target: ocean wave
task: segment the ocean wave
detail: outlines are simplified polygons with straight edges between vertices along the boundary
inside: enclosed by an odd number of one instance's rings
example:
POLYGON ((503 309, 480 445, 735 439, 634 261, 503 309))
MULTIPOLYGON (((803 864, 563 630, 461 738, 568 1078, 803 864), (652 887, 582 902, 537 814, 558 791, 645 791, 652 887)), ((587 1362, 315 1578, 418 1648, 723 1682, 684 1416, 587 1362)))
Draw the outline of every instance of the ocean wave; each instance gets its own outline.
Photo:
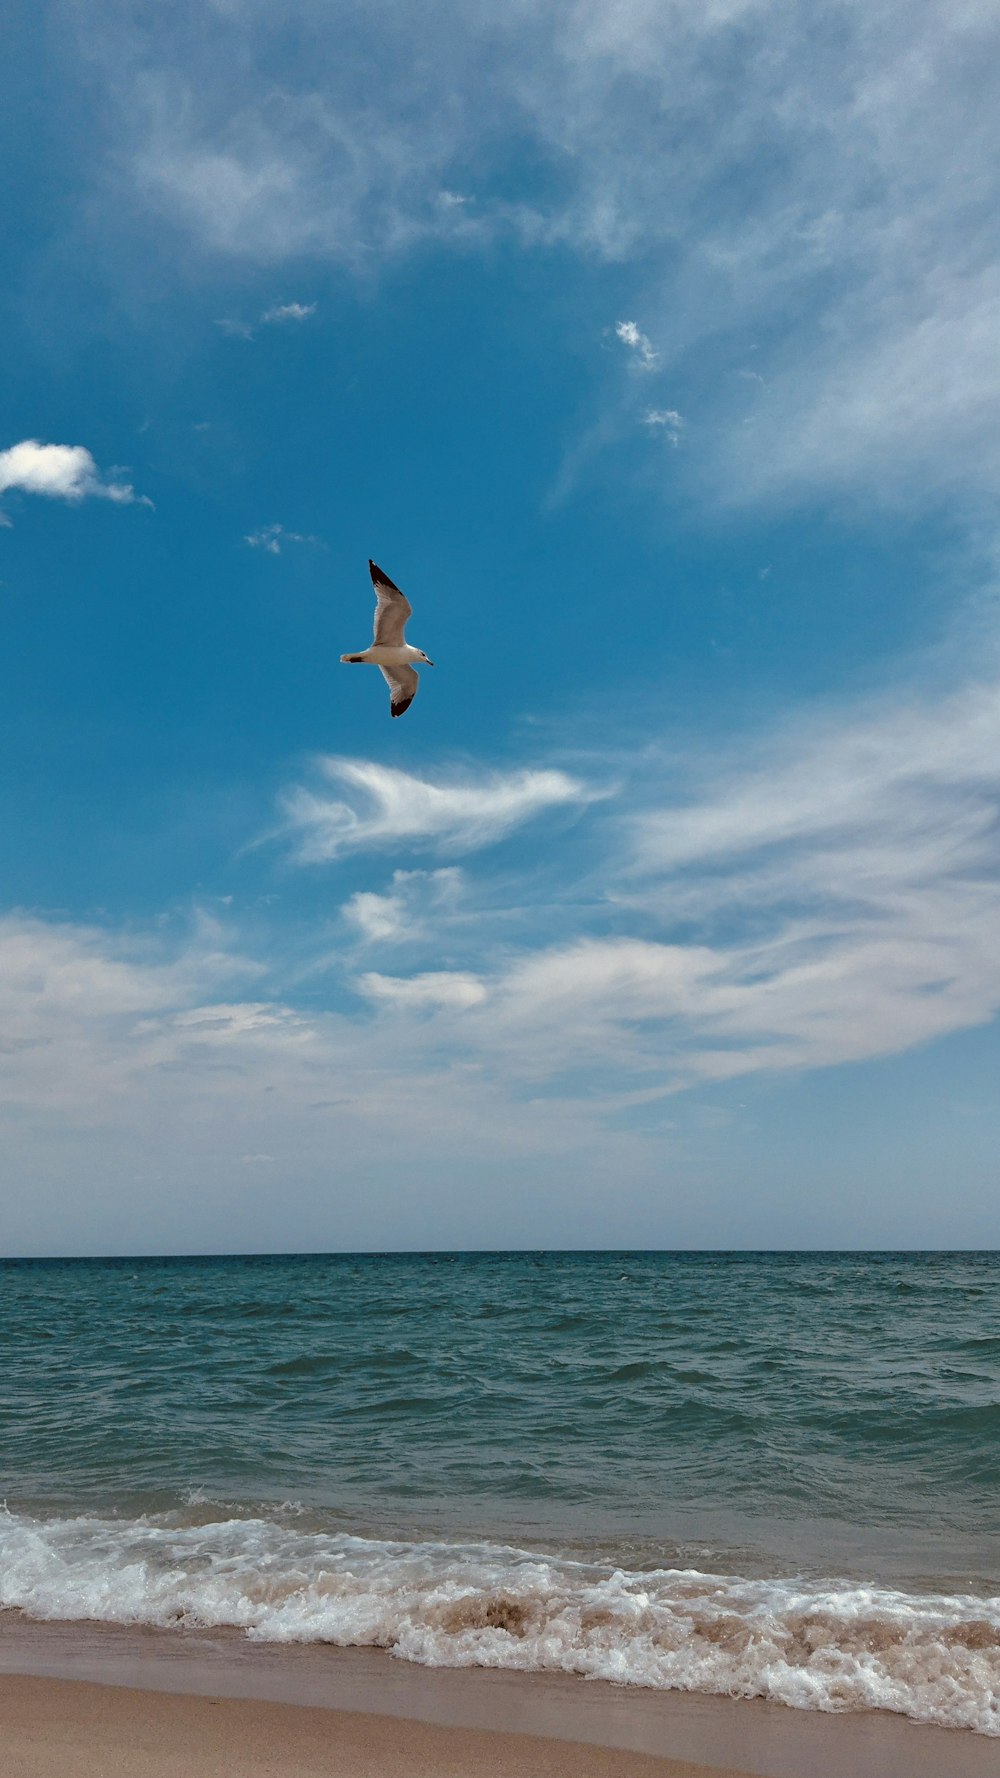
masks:
POLYGON ((4 1510, 0 1515, 0 1606, 40 1619, 89 1620, 150 1626, 237 1627, 261 1641, 380 1646, 407 1660, 437 1666, 480 1666, 568 1672, 638 1686, 771 1699, 800 1708, 835 1711, 867 1708, 899 1712, 913 1719, 1000 1735, 1000 1597, 912 1593, 836 1580, 750 1579, 677 1568, 636 1572, 494 1545, 388 1541, 302 1530, 283 1517, 204 1519, 175 1513, 130 1520, 90 1516, 43 1519, 4 1510))

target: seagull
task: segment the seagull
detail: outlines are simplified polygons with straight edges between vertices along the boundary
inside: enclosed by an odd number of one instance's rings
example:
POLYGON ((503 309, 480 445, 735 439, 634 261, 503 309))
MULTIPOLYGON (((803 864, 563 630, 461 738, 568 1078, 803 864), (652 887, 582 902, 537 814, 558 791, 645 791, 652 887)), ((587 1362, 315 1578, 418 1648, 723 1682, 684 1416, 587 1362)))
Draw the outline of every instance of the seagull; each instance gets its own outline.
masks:
POLYGON ((412 614, 412 609, 405 595, 373 561, 369 560, 369 567, 376 598, 373 644, 363 652, 340 656, 342 663, 377 664, 390 689, 390 706, 392 719, 401 716, 409 707, 417 693, 419 678, 411 663, 418 661, 430 666, 435 665, 423 651, 405 642, 404 635, 407 621, 412 614))

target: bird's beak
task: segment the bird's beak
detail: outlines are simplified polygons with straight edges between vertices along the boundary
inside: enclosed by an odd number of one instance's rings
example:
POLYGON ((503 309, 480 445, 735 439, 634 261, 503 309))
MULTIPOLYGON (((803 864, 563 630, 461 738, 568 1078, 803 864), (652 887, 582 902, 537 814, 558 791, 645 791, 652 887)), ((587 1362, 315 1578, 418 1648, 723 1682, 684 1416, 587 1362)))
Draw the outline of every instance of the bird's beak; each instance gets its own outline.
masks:
POLYGON ((435 663, 425 657, 424 664, 429 665, 433 667, 435 663))

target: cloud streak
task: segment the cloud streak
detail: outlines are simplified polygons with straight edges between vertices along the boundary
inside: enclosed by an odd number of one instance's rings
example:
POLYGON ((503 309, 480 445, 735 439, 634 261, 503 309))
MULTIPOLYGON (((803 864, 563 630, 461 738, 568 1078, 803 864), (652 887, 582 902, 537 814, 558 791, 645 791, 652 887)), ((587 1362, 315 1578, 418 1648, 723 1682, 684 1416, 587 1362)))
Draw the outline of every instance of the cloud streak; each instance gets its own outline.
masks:
POLYGON ((645 1021, 655 1038, 641 1045, 647 1066, 658 1048, 681 1082, 773 1069, 825 1066, 891 1054, 992 1019, 1000 1007, 1000 747, 1000 684, 989 680, 943 698, 842 712, 838 719, 799 719, 758 749, 757 763, 686 764, 702 792, 678 807, 646 810, 632 819, 630 856, 621 885, 624 903, 656 929, 686 933, 683 943, 585 940, 524 963, 500 985, 509 1018, 525 1016, 598 1046, 629 1046, 631 1023, 645 1021))
POLYGON ((478 1005, 486 999, 487 990, 477 976, 466 973, 439 970, 408 977, 391 977, 371 971, 359 978, 358 990, 370 999, 386 1003, 398 1008, 419 1009, 430 1007, 465 1008, 478 1005))
POLYGON ((282 324, 290 322, 300 323, 314 315, 317 308, 317 303, 305 304, 293 301, 285 304, 275 303, 262 312, 260 319, 263 325, 282 324))
POLYGON ((557 769, 531 769, 450 780, 433 780, 368 761, 328 756, 317 761, 322 777, 354 794, 354 801, 298 787, 287 792, 282 800, 289 831, 295 836, 297 861, 304 864, 321 864, 353 851, 405 846, 434 848, 451 853, 471 852, 496 843, 546 810, 582 805, 594 796, 580 781, 557 769))
POLYGON ((274 303, 261 312, 255 325, 237 317, 230 316, 218 318, 215 324, 228 337, 251 341, 256 337, 257 328, 261 326, 282 326, 292 323, 301 323, 310 318, 316 313, 318 303, 304 304, 294 301, 286 303, 274 303))
MULTIPOLYGON (((365 978, 361 991, 402 1011, 435 1002, 442 1018, 462 1019, 453 1041, 495 1060, 524 1084, 591 1069, 669 1090, 751 1074, 826 1067, 891 1055, 994 1018, 1000 1000, 1000 683, 987 679, 948 696, 795 719, 756 748, 755 758, 684 760, 684 782, 696 788, 674 806, 643 806, 628 818, 625 849, 608 857, 602 874, 612 900, 558 920, 573 936, 497 954, 485 968, 483 933, 478 934, 475 973, 365 978), (428 985, 455 981, 455 993, 428 985)), ((614 817, 603 825, 606 839, 620 830, 614 817)))

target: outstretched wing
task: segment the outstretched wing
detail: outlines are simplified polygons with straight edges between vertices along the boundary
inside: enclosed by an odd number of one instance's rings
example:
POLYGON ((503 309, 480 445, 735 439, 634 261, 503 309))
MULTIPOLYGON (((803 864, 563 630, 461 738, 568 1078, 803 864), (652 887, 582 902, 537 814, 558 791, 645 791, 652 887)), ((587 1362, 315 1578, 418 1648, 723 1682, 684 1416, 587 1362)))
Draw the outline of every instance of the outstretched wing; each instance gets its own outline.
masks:
POLYGON ((419 682, 419 676, 413 668, 407 665, 391 666, 393 667, 380 666, 380 670, 390 689, 391 716, 395 718, 400 716, 408 709, 416 694, 419 682))
POLYGON ((369 566, 377 602, 374 625, 374 643, 385 646, 398 646, 403 643, 406 623, 413 611, 403 592, 370 559, 369 566))

